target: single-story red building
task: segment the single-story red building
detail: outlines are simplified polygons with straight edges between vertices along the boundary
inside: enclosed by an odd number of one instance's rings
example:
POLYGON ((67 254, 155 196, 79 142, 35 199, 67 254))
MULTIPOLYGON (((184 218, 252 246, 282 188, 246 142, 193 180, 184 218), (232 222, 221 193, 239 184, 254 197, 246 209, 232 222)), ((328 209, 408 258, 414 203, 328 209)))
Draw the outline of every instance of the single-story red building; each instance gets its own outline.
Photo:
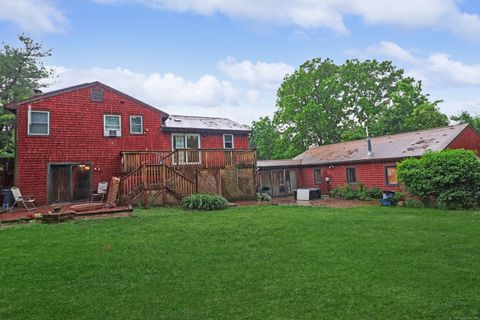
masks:
MULTIPOLYGON (((228 159, 233 167, 241 160, 251 162, 254 171, 254 160, 246 158, 245 154, 253 151, 249 150, 249 128, 228 119, 222 118, 171 115, 100 82, 92 82, 33 96, 4 106, 16 114, 16 149, 14 185, 19 187, 23 194, 32 194, 36 199, 37 204, 54 203, 87 200, 100 181, 109 181, 113 176, 120 177, 127 176, 141 165, 148 164, 152 175, 149 181, 153 183, 163 168, 153 166, 167 166, 170 181, 198 187, 191 176, 185 178, 178 166, 199 168, 211 165, 214 159, 217 168, 225 166, 228 159), (234 157, 240 150, 243 158, 239 160, 234 157)), ((132 181, 125 180, 126 186, 134 191, 140 182, 132 180, 137 176, 131 175, 132 181)), ((169 193, 180 192, 179 186, 169 186, 169 193)), ((155 181, 165 187, 166 181, 155 181)))
POLYGON ((292 194, 296 188, 319 188, 322 194, 328 194, 331 189, 341 186, 359 183, 369 187, 378 187, 384 190, 399 191, 401 187, 397 179, 396 163, 408 157, 421 157, 427 150, 435 151, 460 148, 474 150, 480 153, 480 135, 470 124, 459 124, 451 126, 371 138, 371 150, 369 150, 367 139, 346 142, 313 147, 294 158, 290 160, 258 160, 257 165, 257 181, 259 190, 268 190, 274 196, 292 194))

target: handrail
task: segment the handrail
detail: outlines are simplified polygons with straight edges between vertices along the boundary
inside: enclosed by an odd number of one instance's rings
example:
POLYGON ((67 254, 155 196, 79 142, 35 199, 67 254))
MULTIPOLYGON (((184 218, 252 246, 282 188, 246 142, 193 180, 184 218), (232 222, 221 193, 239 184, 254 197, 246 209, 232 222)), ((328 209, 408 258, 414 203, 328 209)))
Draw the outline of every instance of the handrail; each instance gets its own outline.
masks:
POLYGON ((190 182, 194 184, 196 182, 192 180, 187 177, 180 172, 171 168, 172 167, 165 166, 166 170, 169 170, 175 173, 179 176, 190 182))

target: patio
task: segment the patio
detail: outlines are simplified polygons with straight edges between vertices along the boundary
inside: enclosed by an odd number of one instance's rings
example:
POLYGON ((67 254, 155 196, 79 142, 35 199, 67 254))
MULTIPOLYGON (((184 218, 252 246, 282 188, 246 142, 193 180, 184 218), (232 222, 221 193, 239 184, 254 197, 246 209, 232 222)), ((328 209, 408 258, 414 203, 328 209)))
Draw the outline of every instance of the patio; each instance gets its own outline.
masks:
POLYGON ((319 207, 342 208, 350 208, 364 206, 371 206, 378 205, 378 201, 370 201, 348 200, 340 199, 329 197, 324 196, 320 199, 313 200, 307 201, 303 201, 295 200, 293 196, 289 196, 285 197, 273 197, 271 202, 267 201, 236 201, 235 204, 239 206, 266 205, 289 205, 310 206, 319 207))
POLYGON ((98 206, 102 203, 95 203, 85 202, 87 203, 82 203, 40 206, 33 210, 28 211, 24 208, 16 208, 9 211, 5 210, 0 210, 0 224, 17 222, 34 220, 43 216, 67 213, 72 215, 73 219, 101 217, 125 216, 130 214, 134 209, 130 206, 119 206, 110 208, 106 206, 100 207, 98 206), (92 204, 91 208, 87 208, 89 204, 92 204), (84 206, 84 209, 79 209, 79 207, 84 206))

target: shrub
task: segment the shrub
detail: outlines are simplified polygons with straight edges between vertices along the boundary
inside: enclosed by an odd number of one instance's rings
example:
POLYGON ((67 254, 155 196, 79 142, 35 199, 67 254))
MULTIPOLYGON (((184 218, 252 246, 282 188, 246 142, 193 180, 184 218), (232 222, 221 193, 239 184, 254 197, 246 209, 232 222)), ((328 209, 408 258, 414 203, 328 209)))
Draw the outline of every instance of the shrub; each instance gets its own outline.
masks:
POLYGON ((398 178, 412 195, 417 196, 424 206, 444 208, 448 209, 473 208, 478 207, 480 203, 480 161, 474 152, 457 148, 456 150, 447 150, 436 152, 429 152, 420 158, 412 158, 406 159, 398 164, 398 178))
POLYGON ((330 195, 335 198, 345 199, 350 200, 357 200, 368 201, 380 199, 382 196, 382 190, 376 187, 369 188, 361 184, 357 184, 353 186, 351 185, 347 185, 344 187, 339 187, 335 188, 330 191, 330 195))
POLYGON ((193 210, 222 210, 228 208, 228 200, 220 195, 202 194, 193 194, 182 199, 181 205, 184 209, 193 210))

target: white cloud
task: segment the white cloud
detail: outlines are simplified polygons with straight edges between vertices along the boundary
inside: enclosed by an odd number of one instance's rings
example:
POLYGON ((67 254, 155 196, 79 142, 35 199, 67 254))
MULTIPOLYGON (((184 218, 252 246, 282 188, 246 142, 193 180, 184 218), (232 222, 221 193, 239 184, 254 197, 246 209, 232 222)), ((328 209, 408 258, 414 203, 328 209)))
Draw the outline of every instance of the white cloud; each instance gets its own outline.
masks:
POLYGON ((375 0, 295 0, 285 1, 263 0, 206 0, 202 1, 198 0, 93 0, 98 3, 105 4, 142 4, 160 10, 166 10, 176 12, 190 12, 203 15, 211 15, 215 13, 219 13, 230 17, 248 19, 267 23, 284 24, 291 24, 305 28, 326 28, 345 35, 349 32, 344 22, 346 16, 359 16, 365 23, 374 25, 385 24, 410 28, 430 28, 449 31, 462 37, 480 41, 480 15, 463 12, 456 4, 456 0, 409 0, 397 1, 375 0))
POLYGON ((367 48, 367 53, 371 55, 375 55, 386 56, 401 61, 413 64, 419 63, 417 62, 421 61, 417 58, 409 51, 400 47, 400 46, 395 43, 386 41, 382 41, 378 44, 367 48))
POLYGON ((441 87, 480 86, 480 64, 467 64, 459 60, 456 60, 446 53, 437 52, 429 54, 426 58, 414 55, 412 50, 405 49, 393 42, 382 41, 378 44, 369 47, 364 51, 356 49, 346 51, 346 53, 366 58, 385 58, 394 60, 394 64, 398 64, 406 69, 406 73, 418 80, 422 80, 428 85, 433 87, 437 86, 441 87))
POLYGON ((7 21, 16 24, 23 30, 29 32, 61 32, 64 30, 67 20, 63 13, 49 0, 2 0, 0 3, 0 21, 7 21))
POLYGON ((102 82, 171 114, 179 114, 227 117, 239 122, 247 124, 261 116, 273 113, 275 98, 275 90, 266 90, 260 91, 254 88, 246 88, 238 86, 231 82, 219 79, 215 76, 206 74, 193 81, 171 73, 162 74, 156 73, 146 74, 133 72, 124 68, 102 68, 96 67, 79 70, 56 66, 54 69, 58 77, 53 85, 49 87, 49 90, 64 88, 86 82, 98 81, 102 82))
POLYGON ((277 88, 282 81, 285 75, 293 72, 295 68, 283 62, 273 63, 269 63, 258 61, 254 63, 248 60, 238 61, 235 58, 229 57, 218 64, 219 69, 231 79, 244 81, 251 85, 262 86, 269 88, 277 88))

